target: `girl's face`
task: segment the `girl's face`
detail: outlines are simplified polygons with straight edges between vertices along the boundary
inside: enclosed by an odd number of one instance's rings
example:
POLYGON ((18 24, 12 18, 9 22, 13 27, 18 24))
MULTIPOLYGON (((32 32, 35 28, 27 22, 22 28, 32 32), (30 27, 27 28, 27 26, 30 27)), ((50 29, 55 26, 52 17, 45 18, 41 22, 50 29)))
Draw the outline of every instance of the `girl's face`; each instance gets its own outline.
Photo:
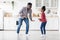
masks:
POLYGON ((43 8, 42 10, 41 8, 41 12, 44 12, 43 8))

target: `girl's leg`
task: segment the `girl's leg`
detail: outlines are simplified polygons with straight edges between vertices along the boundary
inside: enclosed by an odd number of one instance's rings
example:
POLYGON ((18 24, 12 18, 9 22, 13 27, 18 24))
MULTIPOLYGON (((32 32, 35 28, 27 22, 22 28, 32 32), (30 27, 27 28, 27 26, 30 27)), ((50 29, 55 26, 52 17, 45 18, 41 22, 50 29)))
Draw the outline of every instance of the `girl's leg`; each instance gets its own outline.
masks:
POLYGON ((43 29, 45 35, 46 33, 46 28, 45 30, 46 26, 46 22, 44 22, 44 24, 43 29))
POLYGON ((43 21, 41 24, 40 30, 41 28, 41 34, 43 34, 43 21))

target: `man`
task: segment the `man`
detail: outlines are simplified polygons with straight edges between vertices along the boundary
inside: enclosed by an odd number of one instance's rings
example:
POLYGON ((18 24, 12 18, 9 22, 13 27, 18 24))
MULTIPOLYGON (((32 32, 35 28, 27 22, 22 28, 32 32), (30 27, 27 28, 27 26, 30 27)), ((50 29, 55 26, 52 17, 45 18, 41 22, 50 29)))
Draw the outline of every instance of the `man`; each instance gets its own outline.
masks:
POLYGON ((29 22, 28 15, 29 13, 29 17, 31 21, 35 21, 33 20, 32 19, 32 8, 31 10, 32 6, 32 3, 28 3, 27 6, 28 7, 23 7, 19 14, 20 15, 18 28, 17 29, 17 33, 18 35, 20 30, 23 20, 26 24, 26 34, 28 34, 29 30, 29 22))

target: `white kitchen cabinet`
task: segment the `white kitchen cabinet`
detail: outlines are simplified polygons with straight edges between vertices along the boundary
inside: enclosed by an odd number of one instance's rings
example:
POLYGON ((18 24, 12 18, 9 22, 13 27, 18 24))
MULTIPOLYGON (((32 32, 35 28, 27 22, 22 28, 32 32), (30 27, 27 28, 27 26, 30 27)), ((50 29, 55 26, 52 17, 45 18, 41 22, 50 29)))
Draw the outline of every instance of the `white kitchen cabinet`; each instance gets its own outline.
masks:
POLYGON ((49 17, 51 18, 47 18, 47 22, 46 29, 48 30, 52 29, 50 30, 58 30, 59 26, 59 18, 57 17, 49 17))
POLYGON ((52 7, 58 7, 58 0, 51 0, 51 4, 50 2, 51 6, 52 7))
MULTIPOLYGON (((46 30, 58 30, 59 26, 59 18, 57 17, 47 17, 47 19, 46 30)), ((38 19, 37 17, 32 19, 35 19, 35 22, 30 22, 30 29, 39 30, 40 30, 41 23, 38 19)))
POLYGON ((18 19, 11 17, 4 17, 4 30, 12 30, 16 29, 17 25, 16 27, 16 20, 18 19))
POLYGON ((46 6, 48 8, 57 8, 58 6, 58 0, 36 0, 36 7, 39 8, 42 6, 46 6))
POLYGON ((0 29, 3 29, 4 24, 3 26, 4 23, 3 22, 4 19, 3 18, 3 12, 0 8, 0 29))
MULTIPOLYGON (((17 22, 18 18, 10 17, 9 18, 5 17, 4 20, 4 29, 7 30, 16 30, 18 26, 17 24, 16 26, 16 20, 17 22)), ((47 18, 47 22, 46 29, 49 30, 58 30, 58 24, 59 26, 58 21, 59 23, 58 17, 49 17, 47 18)), ((30 27, 30 30, 40 30, 40 27, 41 23, 38 19, 37 17, 32 18, 36 21, 33 22, 29 21, 30 26, 29 24, 30 27)), ((23 20, 23 25, 21 26, 21 30, 25 30, 26 28, 26 26, 23 20)))

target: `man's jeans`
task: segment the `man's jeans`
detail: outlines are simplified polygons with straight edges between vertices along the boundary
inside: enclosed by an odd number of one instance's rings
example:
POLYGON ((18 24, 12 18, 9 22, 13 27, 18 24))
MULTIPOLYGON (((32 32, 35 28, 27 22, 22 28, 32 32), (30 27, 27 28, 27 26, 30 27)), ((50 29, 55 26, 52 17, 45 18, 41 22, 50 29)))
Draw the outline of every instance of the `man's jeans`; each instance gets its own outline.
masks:
POLYGON ((19 20, 19 24, 17 30, 18 35, 23 21, 26 23, 26 34, 28 34, 29 28, 29 19, 27 18, 23 18, 25 19, 20 18, 19 20))

